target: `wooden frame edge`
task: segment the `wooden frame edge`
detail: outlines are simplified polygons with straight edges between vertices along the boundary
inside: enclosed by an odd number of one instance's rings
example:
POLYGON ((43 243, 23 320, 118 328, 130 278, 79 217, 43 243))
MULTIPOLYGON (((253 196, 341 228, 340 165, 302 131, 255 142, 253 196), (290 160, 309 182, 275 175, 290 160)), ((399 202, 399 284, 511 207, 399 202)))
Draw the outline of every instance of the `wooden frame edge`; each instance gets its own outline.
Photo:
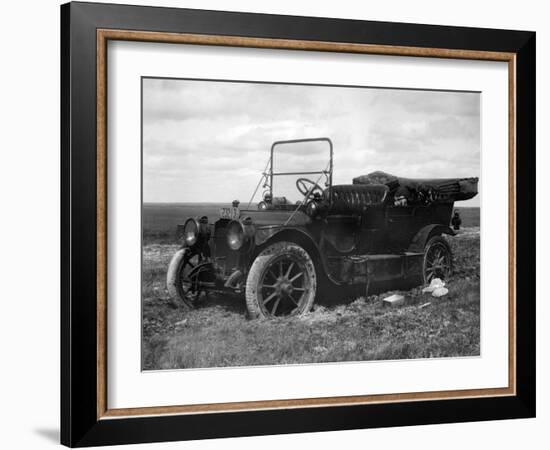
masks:
POLYGON ((184 405, 107 409, 99 419, 110 419, 143 416, 154 416, 179 414, 184 415, 192 414, 225 413, 248 411, 325 407, 334 407, 373 404, 405 402, 453 400, 464 398, 504 397, 514 395, 511 388, 493 388, 485 389, 455 391, 441 391, 414 393, 388 394, 356 396, 323 397, 311 398, 257 401, 184 405))
POLYGON ((96 275, 97 285, 97 410, 97 418, 103 417, 107 410, 107 363, 106 359, 107 347, 107 219, 107 181, 106 176, 107 170, 107 41, 101 33, 97 33, 97 48, 96 52, 97 62, 97 77, 96 81, 97 85, 97 119, 97 156, 96 160, 97 180, 96 190, 97 198, 97 215, 96 219, 97 233, 97 271, 96 275))
POLYGON ((509 259, 508 263, 509 291, 508 299, 509 303, 509 322, 508 326, 509 344, 509 385, 513 390, 513 394, 516 395, 517 391, 516 375, 517 371, 516 365, 517 355, 516 335, 517 331, 516 320, 517 285, 516 248, 516 205, 517 201, 516 194, 516 118, 516 55, 513 55, 508 62, 508 95, 509 109, 508 138, 509 142, 508 161, 508 180, 509 184, 508 203, 508 214, 509 218, 508 227, 508 243, 509 259))
POLYGON ((355 53, 418 57, 429 57, 499 61, 509 62, 515 57, 515 53, 489 51, 435 48, 381 45, 377 44, 365 44, 322 41, 304 41, 288 39, 261 38, 221 35, 213 35, 186 33, 177 33, 123 30, 101 28, 97 30, 98 41, 115 40, 166 43, 179 43, 183 44, 221 46, 291 50, 319 51, 328 52, 355 53))
POLYGON ((516 190, 515 173, 516 145, 515 141, 516 119, 516 53, 382 45, 264 38, 123 30, 99 28, 96 32, 97 42, 97 187, 97 368, 97 420, 104 420, 122 418, 180 414, 215 413, 260 410, 346 406, 368 404, 512 396, 516 395, 516 266, 516 190), (107 231, 106 227, 107 195, 107 40, 169 43, 312 51, 373 54, 399 56, 499 61, 508 63, 509 79, 508 85, 509 95, 509 251, 513 251, 509 263, 509 360, 508 387, 411 393, 255 401, 190 405, 158 406, 131 408, 107 409, 107 304, 106 294, 107 282, 107 231))

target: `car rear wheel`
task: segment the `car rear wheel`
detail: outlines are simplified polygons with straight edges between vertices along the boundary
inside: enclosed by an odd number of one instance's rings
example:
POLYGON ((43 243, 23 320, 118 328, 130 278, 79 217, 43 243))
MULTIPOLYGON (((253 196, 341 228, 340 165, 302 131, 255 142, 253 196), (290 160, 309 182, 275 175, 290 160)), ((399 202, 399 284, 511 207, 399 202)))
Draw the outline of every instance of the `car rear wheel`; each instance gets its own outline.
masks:
POLYGON ((246 284, 246 301, 249 314, 251 318, 261 317, 266 318, 302 315, 310 311, 315 299, 317 284, 317 277, 313 262, 307 251, 298 245, 290 242, 278 242, 268 247, 257 256, 250 269, 246 284))
POLYGON ((441 236, 434 236, 427 241, 425 248, 423 262, 423 278, 424 284, 429 284, 432 279, 439 278, 443 280, 448 280, 452 272, 452 253, 449 245, 445 239, 441 236))
POLYGON ((196 254, 191 254, 189 248, 184 248, 175 253, 169 265, 167 273, 167 287, 170 297, 174 299, 179 299, 186 307, 191 308, 195 307, 200 296, 200 292, 189 277, 189 273, 199 263, 200 257, 196 254))

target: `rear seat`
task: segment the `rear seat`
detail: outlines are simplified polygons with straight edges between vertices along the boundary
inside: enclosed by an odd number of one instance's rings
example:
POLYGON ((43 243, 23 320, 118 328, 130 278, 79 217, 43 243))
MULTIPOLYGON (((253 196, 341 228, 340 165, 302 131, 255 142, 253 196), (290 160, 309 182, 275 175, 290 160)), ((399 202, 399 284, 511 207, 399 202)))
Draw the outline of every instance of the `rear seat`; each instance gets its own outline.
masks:
POLYGON ((382 205, 387 198, 389 190, 388 186, 382 184, 364 185, 354 184, 356 185, 336 185, 329 188, 323 193, 327 201, 331 192, 333 201, 331 211, 339 213, 362 213, 367 207, 372 206, 382 205))

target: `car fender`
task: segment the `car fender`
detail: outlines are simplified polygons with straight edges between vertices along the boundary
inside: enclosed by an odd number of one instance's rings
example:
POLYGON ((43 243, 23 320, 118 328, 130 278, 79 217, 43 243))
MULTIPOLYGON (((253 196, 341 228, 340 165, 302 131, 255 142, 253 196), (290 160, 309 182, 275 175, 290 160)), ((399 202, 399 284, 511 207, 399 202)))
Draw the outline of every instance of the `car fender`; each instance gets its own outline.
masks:
POLYGON ((257 228, 255 231, 254 241, 256 246, 261 246, 276 236, 282 235, 281 233, 287 234, 298 233, 301 237, 306 238, 314 245, 317 247, 317 245, 311 234, 302 228, 277 225, 272 226, 257 228))
POLYGON ((341 284, 331 277, 326 264, 326 259, 314 237, 306 230, 296 227, 288 227, 274 226, 272 227, 267 227, 256 230, 255 240, 256 246, 256 254, 260 252, 265 246, 277 241, 284 240, 294 242, 304 247, 308 252, 314 261, 315 266, 321 271, 321 275, 334 284, 341 284))
POLYGON ((430 238, 437 235, 446 234, 452 236, 454 236, 456 233, 448 226, 440 224, 431 224, 421 228, 413 238, 408 248, 408 252, 415 252, 422 253, 427 242, 430 238))

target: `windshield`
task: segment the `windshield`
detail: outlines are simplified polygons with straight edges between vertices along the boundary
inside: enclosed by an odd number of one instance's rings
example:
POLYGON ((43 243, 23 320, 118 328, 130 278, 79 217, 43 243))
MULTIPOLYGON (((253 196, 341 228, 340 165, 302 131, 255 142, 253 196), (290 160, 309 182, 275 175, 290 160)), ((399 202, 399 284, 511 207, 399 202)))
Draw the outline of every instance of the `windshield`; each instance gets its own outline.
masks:
POLYGON ((312 189, 315 183, 320 186, 323 190, 330 185, 332 169, 332 143, 325 138, 277 142, 272 146, 270 180, 272 198, 284 198, 288 203, 293 204, 303 201, 304 196, 297 187, 297 180, 304 178, 314 183, 306 181, 301 183, 302 191, 312 189))

